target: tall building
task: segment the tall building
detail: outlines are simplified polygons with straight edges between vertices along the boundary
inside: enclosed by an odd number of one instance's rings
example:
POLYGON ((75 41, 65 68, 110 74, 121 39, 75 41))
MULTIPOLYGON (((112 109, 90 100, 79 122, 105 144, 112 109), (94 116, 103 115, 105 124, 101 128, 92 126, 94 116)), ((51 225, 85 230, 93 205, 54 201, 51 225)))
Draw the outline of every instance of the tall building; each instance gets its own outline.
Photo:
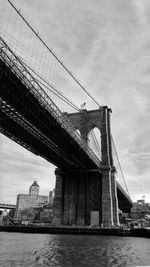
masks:
POLYGON ((27 209, 33 207, 33 208, 42 207, 48 204, 48 196, 39 195, 39 184, 38 186, 37 181, 34 181, 32 185, 30 186, 29 190, 29 194, 21 194, 17 195, 17 199, 15 215, 14 220, 17 221, 20 219, 20 214, 22 210, 27 209))
POLYGON ((34 181, 32 185, 30 186, 29 191, 29 195, 39 195, 39 184, 38 186, 37 181, 34 181))

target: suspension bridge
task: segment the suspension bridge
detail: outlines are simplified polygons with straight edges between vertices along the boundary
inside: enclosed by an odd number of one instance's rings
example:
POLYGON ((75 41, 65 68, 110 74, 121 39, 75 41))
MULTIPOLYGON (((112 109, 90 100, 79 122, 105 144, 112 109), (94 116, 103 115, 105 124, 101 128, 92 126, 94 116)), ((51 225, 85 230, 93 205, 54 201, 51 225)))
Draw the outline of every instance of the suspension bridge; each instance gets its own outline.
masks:
POLYGON ((132 204, 112 137, 110 119, 111 110, 106 106, 100 106, 93 96, 82 85, 71 72, 40 37, 39 33, 35 31, 20 10, 15 7, 10 0, 6 1, 2 0, 0 9, 2 14, 0 18, 0 81, 1 85, 0 92, 0 132, 35 154, 40 156, 56 166, 56 182, 54 206, 54 224, 74 225, 72 224, 87 225, 94 224, 98 225, 111 226, 119 223, 118 218, 118 207, 125 212, 130 212, 132 204), (122 178, 124 183, 124 187, 115 179, 122 178), (87 110, 84 104, 82 107, 77 105, 86 102, 87 107, 91 110, 87 110), (98 129, 99 136, 96 134, 95 129, 98 129))

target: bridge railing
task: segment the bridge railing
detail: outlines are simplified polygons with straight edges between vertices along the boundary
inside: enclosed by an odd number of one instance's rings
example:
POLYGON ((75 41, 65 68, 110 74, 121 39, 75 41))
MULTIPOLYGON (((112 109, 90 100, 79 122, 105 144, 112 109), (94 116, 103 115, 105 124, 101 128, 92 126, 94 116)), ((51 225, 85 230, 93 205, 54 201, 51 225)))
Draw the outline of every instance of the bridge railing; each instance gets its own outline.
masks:
POLYGON ((97 156, 95 154, 90 148, 84 140, 79 134, 76 130, 76 129, 71 122, 60 110, 52 100, 50 97, 39 84, 35 77, 33 76, 25 66, 20 58, 15 55, 14 53, 8 46, 2 38, 0 38, 0 57, 11 70, 22 82, 31 92, 31 93, 35 95, 36 98, 38 98, 39 103, 47 109, 59 123, 61 127, 65 129, 79 145, 94 162, 98 168, 99 166, 100 168, 101 163, 97 156))

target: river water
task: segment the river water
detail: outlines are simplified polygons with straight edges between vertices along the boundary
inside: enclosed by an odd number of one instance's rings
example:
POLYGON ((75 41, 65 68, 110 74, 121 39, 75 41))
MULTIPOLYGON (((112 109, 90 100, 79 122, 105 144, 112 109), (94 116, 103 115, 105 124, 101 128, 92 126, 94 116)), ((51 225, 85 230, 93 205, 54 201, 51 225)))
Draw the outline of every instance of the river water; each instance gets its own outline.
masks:
POLYGON ((105 267, 118 266, 150 266, 150 239, 146 238, 126 237, 102 236, 64 235, 38 234, 9 233, 5 232, 0 232, 0 267, 16 267, 20 266, 27 267, 41 266, 62 267, 78 267, 83 266, 88 267, 107 266, 105 267))

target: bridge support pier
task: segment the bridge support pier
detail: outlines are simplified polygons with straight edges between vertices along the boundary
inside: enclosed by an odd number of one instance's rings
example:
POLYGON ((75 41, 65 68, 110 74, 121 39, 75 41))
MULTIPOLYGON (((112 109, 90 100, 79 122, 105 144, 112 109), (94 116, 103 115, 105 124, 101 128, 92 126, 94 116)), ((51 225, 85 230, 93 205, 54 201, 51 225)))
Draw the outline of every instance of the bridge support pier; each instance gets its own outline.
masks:
POLYGON ((101 222, 102 212, 102 200, 101 202, 102 194, 102 176, 99 170, 80 171, 74 170, 66 172, 59 169, 56 169, 55 173, 56 175, 55 200, 54 198, 54 216, 53 223, 57 225, 80 225, 82 226, 87 225, 91 225, 91 223, 98 226, 101 222))
POLYGON ((119 225, 119 220, 118 205, 117 189, 116 180, 116 175, 115 177, 116 169, 114 168, 112 168, 111 173, 111 186, 112 202, 113 218, 113 224, 115 225, 119 225))
POLYGON ((118 208, 117 192, 116 187, 115 168, 112 168, 108 166, 109 167, 104 167, 102 173, 102 225, 105 227, 111 227, 114 225, 119 225, 118 208))
POLYGON ((109 167, 105 168, 103 168, 102 186, 102 226, 107 227, 111 227, 113 224, 113 215, 112 202, 111 185, 111 172, 109 167))
POLYGON ((55 197, 54 202, 54 215, 53 224, 58 225, 78 225, 82 226, 87 225, 110 227, 114 225, 119 225, 118 214, 118 206, 116 189, 115 170, 108 167, 104 167, 101 174, 99 170, 79 171, 75 170, 69 171, 64 171, 57 168, 55 171, 56 177, 55 197))
POLYGON ((54 216, 53 223, 57 225, 61 225, 62 223, 62 216, 63 204, 62 206, 63 202, 63 189, 62 182, 63 184, 61 172, 60 173, 59 169, 56 169, 55 173, 56 177, 55 194, 53 210, 54 210, 54 216))

